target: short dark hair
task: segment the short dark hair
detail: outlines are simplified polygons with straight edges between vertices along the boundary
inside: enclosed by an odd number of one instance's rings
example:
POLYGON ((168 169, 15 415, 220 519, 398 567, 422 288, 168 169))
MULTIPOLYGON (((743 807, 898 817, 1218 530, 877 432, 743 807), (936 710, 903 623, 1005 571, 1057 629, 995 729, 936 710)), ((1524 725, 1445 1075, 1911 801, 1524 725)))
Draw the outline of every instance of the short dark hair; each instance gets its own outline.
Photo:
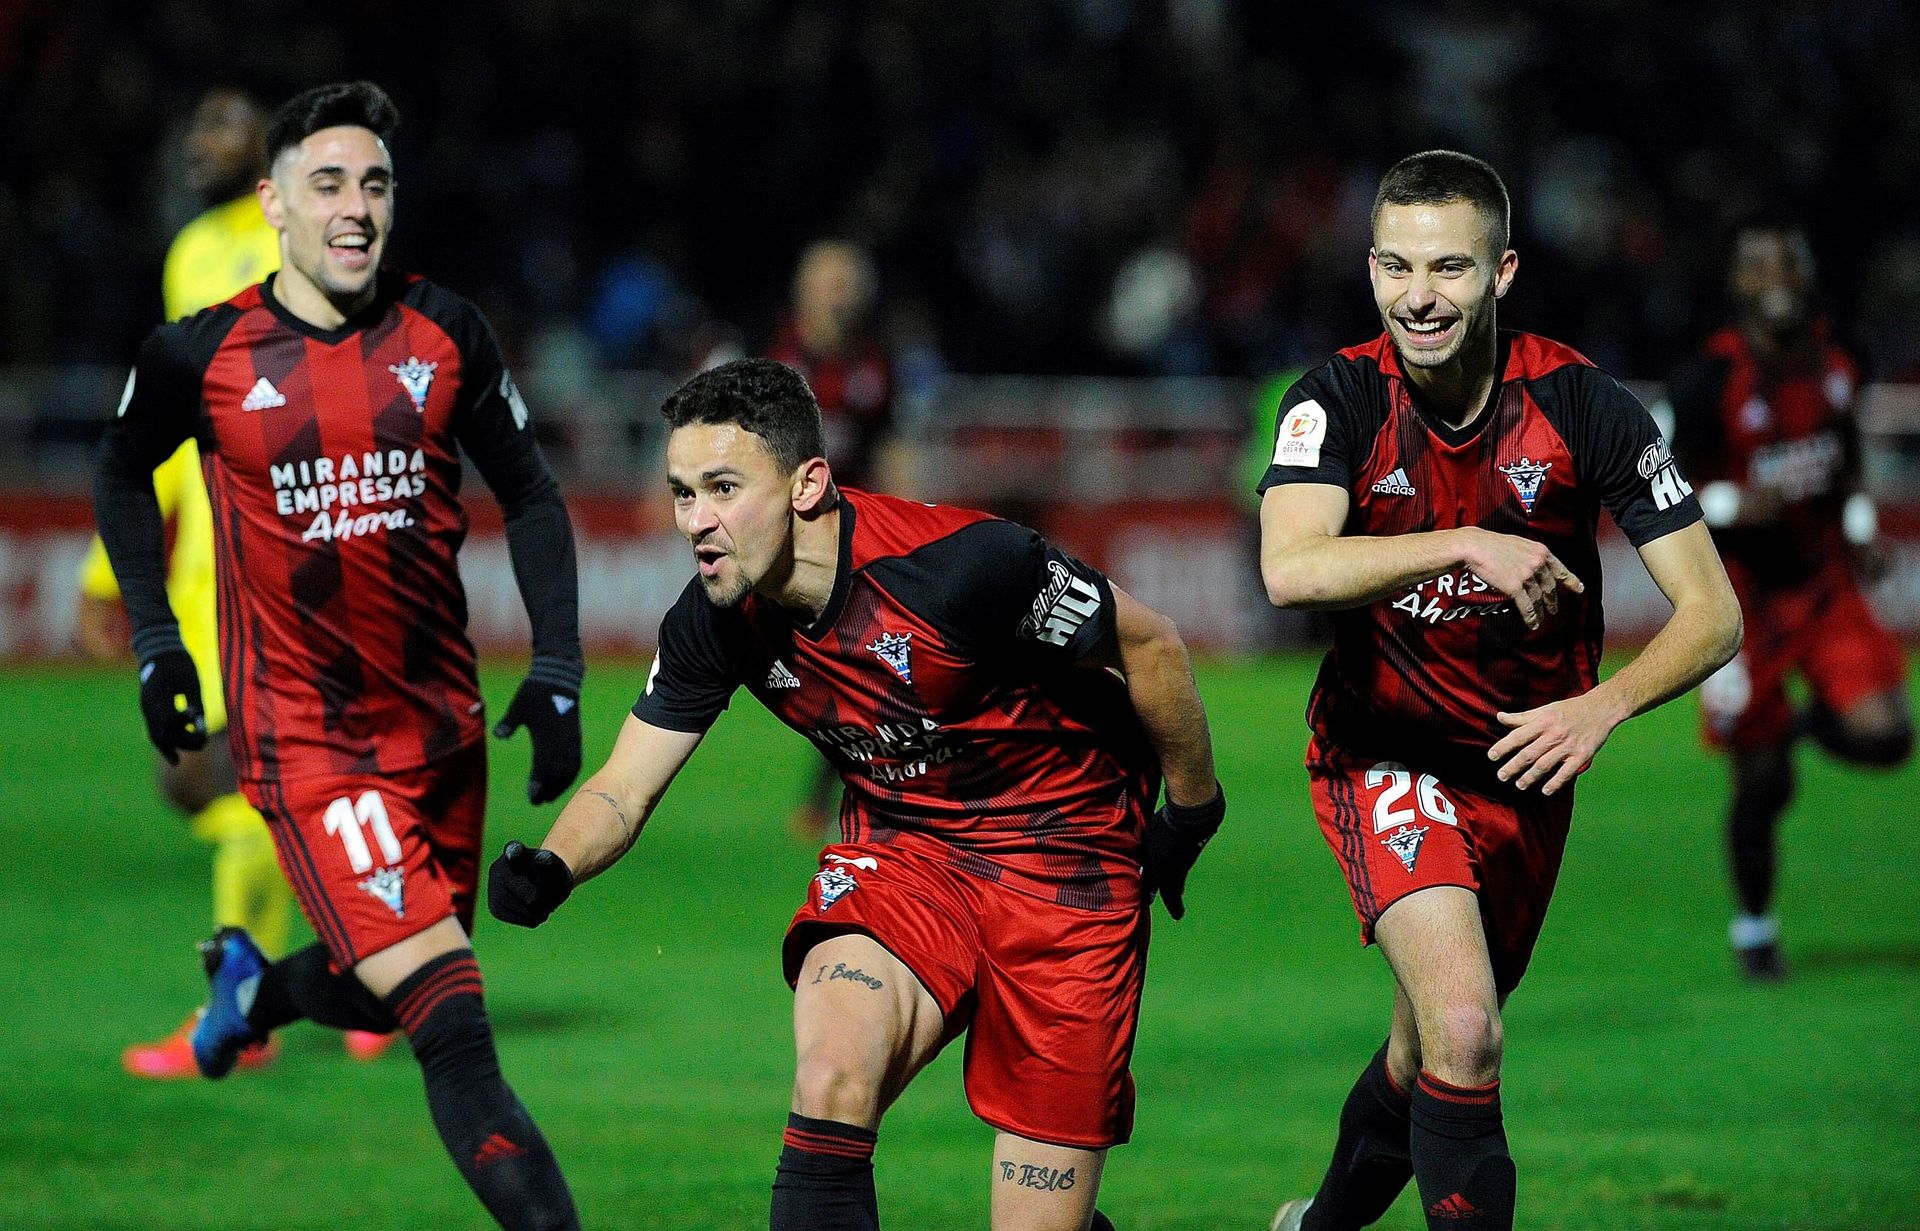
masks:
POLYGON ((313 133, 335 126, 356 126, 371 130, 383 143, 389 141, 400 120, 398 109, 384 90, 371 81, 335 82, 312 88, 291 98, 276 110, 267 129, 267 160, 270 169, 284 151, 297 146, 313 133))
POLYGON ((1511 206, 1509 194, 1498 173, 1488 163, 1466 154, 1448 150, 1430 150, 1406 157, 1389 169, 1380 183, 1372 209, 1371 224, 1377 226, 1380 214, 1385 205, 1438 205, 1464 200, 1480 211, 1496 255, 1507 251, 1511 233, 1511 206))
POLYGON ((672 429, 694 424, 735 424, 761 438, 782 470, 791 471, 812 458, 826 455, 821 414, 815 395, 797 370, 768 358, 748 358, 728 362, 690 378, 665 399, 660 413, 672 429))

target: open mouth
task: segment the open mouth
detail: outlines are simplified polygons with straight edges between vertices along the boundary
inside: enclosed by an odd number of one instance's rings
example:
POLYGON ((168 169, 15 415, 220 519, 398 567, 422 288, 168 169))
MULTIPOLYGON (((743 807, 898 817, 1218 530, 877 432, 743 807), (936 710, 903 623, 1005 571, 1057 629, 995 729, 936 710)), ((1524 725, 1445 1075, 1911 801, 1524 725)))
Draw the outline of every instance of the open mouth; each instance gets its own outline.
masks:
POLYGON ((694 551, 700 574, 704 577, 716 577, 721 564, 728 554, 725 550, 711 546, 697 546, 694 551))
POLYGON ((1402 331, 1412 346, 1423 349, 1440 347, 1450 341, 1459 323, 1459 317, 1447 317, 1418 320, 1399 318, 1402 331))
POLYGON ((344 232, 332 237, 328 242, 328 249, 336 263, 350 270, 364 269, 370 264, 372 237, 362 232, 344 232))

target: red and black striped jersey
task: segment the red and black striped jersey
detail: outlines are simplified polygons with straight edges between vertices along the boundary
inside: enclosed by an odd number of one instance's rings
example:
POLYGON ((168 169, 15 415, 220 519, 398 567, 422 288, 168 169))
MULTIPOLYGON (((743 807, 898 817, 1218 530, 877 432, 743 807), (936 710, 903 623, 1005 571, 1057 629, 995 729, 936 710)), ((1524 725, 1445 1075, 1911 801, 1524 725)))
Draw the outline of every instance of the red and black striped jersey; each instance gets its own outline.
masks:
POLYGON ((1572 349, 1533 335, 1502 331, 1490 404, 1465 428, 1453 428, 1422 405, 1409 385, 1388 335, 1345 351, 1299 380, 1282 401, 1273 462, 1259 488, 1301 482, 1338 485, 1351 497, 1343 535, 1388 536, 1472 526, 1543 542, 1583 582, 1584 595, 1561 589, 1558 608, 1530 632, 1510 600, 1468 569, 1448 573, 1360 607, 1332 613, 1334 643, 1322 666, 1309 707, 1309 721, 1319 736, 1358 754, 1401 760, 1416 754, 1443 761, 1476 780, 1494 781, 1485 752, 1504 730, 1495 717, 1582 693, 1596 684, 1603 628, 1597 526, 1603 506, 1636 547, 1700 520, 1699 507, 1648 412, 1628 391, 1572 349))
POLYGON ((800 371, 813 391, 820 408, 826 443, 826 456, 833 458, 834 474, 857 488, 871 483, 876 447, 893 424, 894 375, 891 361, 877 337, 869 333, 857 334, 847 355, 822 356, 807 349, 791 316, 781 326, 767 356, 800 371))
MULTIPOLYGON (((469 525, 459 499, 464 449, 504 504, 559 498, 488 323, 472 304, 425 279, 383 275, 374 305, 339 329, 321 329, 296 317, 274 298, 272 279, 204 312, 155 330, 143 345, 108 443, 129 457, 164 456, 184 438, 197 437, 214 515, 220 643, 232 749, 245 780, 405 770, 437 760, 482 737, 482 708, 456 555, 469 525)), ((567 605, 547 648, 579 660, 569 559, 567 605)))
POLYGON ((1113 592, 1103 576, 1023 527, 980 513, 842 489, 839 563, 830 604, 811 624, 755 592, 730 609, 715 608, 695 578, 663 621, 658 657, 633 714, 656 727, 705 732, 740 686, 819 747, 846 782, 841 819, 845 841, 895 844, 946 859, 961 870, 1067 906, 1105 910, 1137 904, 1144 823, 1158 793, 1159 765, 1117 676, 1080 662, 1113 635, 1113 592))
POLYGON ((1765 526, 1716 528, 1715 541, 1723 555, 1744 565, 1755 580, 1771 586, 1790 586, 1811 577, 1824 564, 1845 554, 1840 519, 1850 475, 1857 472, 1859 443, 1855 414, 1860 366, 1819 327, 1807 349, 1772 365, 1760 362, 1737 329, 1728 326, 1709 338, 1699 359, 1675 374, 1668 391, 1674 414, 1674 449, 1694 481, 1761 485, 1777 490, 1783 503, 1777 521, 1765 526))

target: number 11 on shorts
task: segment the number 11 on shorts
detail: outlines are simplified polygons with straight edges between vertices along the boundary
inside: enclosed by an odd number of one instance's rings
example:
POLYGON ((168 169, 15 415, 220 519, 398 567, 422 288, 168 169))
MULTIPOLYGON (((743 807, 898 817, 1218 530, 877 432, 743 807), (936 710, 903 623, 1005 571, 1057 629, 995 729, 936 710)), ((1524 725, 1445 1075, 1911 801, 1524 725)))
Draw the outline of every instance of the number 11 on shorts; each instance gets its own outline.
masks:
POLYGON ((402 848, 391 828, 386 809, 378 791, 370 790, 353 799, 343 796, 333 801, 326 809, 323 818, 326 833, 330 836, 338 835, 343 842, 353 873, 369 872, 373 866, 372 854, 362 828, 371 829, 380 848, 383 863, 390 865, 400 864, 403 856, 402 848))

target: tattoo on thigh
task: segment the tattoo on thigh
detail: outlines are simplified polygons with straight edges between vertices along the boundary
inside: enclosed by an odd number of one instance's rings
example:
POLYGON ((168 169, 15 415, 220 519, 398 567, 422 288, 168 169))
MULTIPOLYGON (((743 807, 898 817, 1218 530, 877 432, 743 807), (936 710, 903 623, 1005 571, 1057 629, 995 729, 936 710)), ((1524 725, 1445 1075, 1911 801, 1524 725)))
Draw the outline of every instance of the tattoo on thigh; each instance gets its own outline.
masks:
POLYGON ((1048 1192, 1071 1190, 1075 1185, 1077 1168, 1056 1169, 1034 1164, 1019 1164, 1006 1160, 998 1160, 1002 1181, 1015 1182, 1022 1186, 1048 1192))
POLYGON ((862 984, 873 990, 880 990, 885 986, 883 981, 856 968, 850 969, 843 963, 835 963, 830 967, 824 964, 820 966, 814 979, 810 981, 811 986, 836 981, 848 981, 862 984))

